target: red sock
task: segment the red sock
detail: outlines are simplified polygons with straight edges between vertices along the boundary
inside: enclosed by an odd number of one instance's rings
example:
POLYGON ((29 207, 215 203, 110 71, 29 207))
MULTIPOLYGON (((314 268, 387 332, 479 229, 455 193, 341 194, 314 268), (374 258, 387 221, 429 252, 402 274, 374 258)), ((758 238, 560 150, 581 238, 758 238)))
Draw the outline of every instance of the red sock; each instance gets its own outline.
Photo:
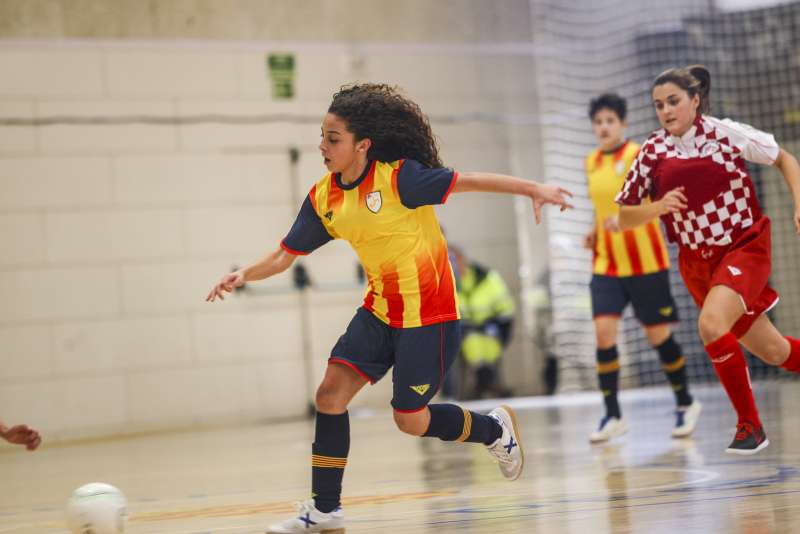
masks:
POLYGON ((748 422, 757 426, 762 427, 752 392, 747 364, 737 338, 730 332, 705 346, 717 374, 737 413, 739 423, 748 422))
POLYGON ((800 340, 787 336, 784 338, 786 338, 790 345, 790 353, 788 357, 781 367, 791 372, 800 373, 800 340))

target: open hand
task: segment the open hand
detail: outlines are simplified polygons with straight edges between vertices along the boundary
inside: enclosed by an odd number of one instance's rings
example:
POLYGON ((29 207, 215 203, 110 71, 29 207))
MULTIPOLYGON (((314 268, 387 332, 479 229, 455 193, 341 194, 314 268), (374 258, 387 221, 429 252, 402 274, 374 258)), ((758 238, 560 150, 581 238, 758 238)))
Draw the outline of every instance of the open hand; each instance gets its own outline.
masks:
POLYGON ((212 289, 206 297, 206 302, 212 302, 219 298, 220 300, 224 300, 224 292, 230 293, 236 288, 243 286, 245 283, 244 274, 239 270, 226 274, 221 279, 212 289))
POLYGON ((15 444, 20 444, 25 446, 27 450, 33 451, 41 444, 41 437, 37 431, 25 425, 17 425, 7 429, 2 435, 3 438, 10 443, 15 444))
POLYGON ((670 191, 665 194, 660 201, 660 214, 675 213, 684 210, 688 208, 688 200, 684 193, 685 188, 681 186, 670 191))
POLYGON ((535 218, 537 224, 541 223, 541 211, 543 206, 547 204, 551 204, 559 206, 561 211, 574 207, 568 201, 567 197, 573 197, 572 193, 568 190, 559 186, 551 184, 537 184, 532 196, 535 218))

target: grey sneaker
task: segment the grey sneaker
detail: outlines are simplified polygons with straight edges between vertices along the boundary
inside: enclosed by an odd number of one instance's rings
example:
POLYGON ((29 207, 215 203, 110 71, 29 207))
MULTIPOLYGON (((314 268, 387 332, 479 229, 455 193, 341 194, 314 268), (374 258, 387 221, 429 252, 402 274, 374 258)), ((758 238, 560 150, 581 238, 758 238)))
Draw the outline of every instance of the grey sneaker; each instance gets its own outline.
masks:
POLYGON ((295 503, 298 513, 295 517, 273 525, 266 531, 266 534, 308 534, 312 533, 331 534, 345 534, 343 511, 340 506, 329 513, 324 513, 316 509, 314 500, 310 499, 301 503, 295 503))
POLYGON ((755 454, 768 446, 769 442, 762 427, 758 427, 748 422, 737 424, 737 431, 734 439, 725 452, 732 454, 745 455, 750 455, 755 454))
POLYGON ((515 414, 510 407, 503 405, 491 411, 488 416, 494 418, 500 425, 503 431, 501 437, 491 444, 486 446, 488 451, 498 463, 502 474, 509 480, 516 480, 521 474, 524 464, 524 455, 520 440, 515 414))

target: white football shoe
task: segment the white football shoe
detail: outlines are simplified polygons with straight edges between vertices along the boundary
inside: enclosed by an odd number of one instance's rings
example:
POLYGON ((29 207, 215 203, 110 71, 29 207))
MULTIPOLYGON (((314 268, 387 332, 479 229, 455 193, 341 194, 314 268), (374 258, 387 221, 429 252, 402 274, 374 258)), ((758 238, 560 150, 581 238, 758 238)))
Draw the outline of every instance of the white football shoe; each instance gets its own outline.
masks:
POLYGON ((598 429, 590 434, 589 439, 591 443, 599 443, 607 441, 612 438, 624 435, 628 430, 627 424, 621 418, 605 416, 601 420, 598 429))
POLYGON ((699 400, 694 399, 691 405, 687 407, 679 407, 676 411, 676 424, 672 431, 672 438, 681 438, 688 437, 694 430, 702 410, 702 406, 699 400))
POLYGON ((308 534, 312 533, 331 534, 345 534, 344 521, 344 516, 341 507, 338 507, 329 513, 324 513, 316 509, 315 503, 313 499, 294 504, 297 508, 298 512, 295 517, 273 525, 266 531, 266 534, 308 534))
POLYGON ((486 446, 488 451, 498 463, 502 474, 509 480, 516 480, 521 474, 524 464, 524 454, 519 437, 519 432, 517 427, 516 416, 510 407, 503 405, 491 411, 488 415, 497 421, 502 429, 502 435, 493 443, 486 446))

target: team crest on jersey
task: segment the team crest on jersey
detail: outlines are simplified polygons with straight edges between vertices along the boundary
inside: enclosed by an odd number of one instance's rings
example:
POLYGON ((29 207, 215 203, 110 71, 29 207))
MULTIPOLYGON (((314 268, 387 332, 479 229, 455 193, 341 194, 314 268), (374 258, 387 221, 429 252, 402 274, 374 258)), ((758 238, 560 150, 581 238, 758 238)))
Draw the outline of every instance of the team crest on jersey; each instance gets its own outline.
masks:
POLYGON ((702 147, 701 152, 701 157, 707 157, 719 151, 720 147, 718 143, 714 142, 708 142, 702 147))
POLYGON ((620 160, 621 161, 617 161, 614 167, 615 173, 618 175, 622 175, 626 170, 626 166, 625 162, 620 160))
POLYGON ((366 194, 366 205, 371 212, 376 213, 381 209, 382 203, 382 197, 380 191, 374 191, 366 194))

